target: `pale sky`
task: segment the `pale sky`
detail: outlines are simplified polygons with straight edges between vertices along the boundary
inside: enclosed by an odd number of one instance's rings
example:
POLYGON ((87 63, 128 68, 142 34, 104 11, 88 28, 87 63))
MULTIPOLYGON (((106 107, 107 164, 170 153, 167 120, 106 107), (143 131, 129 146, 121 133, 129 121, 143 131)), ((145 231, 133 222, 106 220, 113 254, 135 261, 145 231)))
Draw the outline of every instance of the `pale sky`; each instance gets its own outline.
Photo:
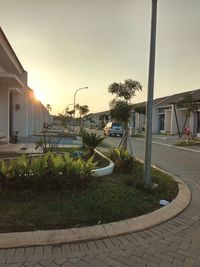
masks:
MULTIPOLYGON (((107 92, 108 86, 114 82, 122 82, 129 78, 140 81, 143 86, 143 91, 138 93, 132 102, 146 101, 147 90, 150 30, 151 0, 0 0, 0 24, 24 68, 28 73, 28 83, 31 88, 43 94, 44 104, 52 104, 54 114, 63 111, 66 105, 73 103, 74 92, 81 87, 88 86, 89 90, 82 90, 77 93, 76 102, 82 105, 88 105, 91 113, 109 109, 109 101, 114 97, 107 92)), ((157 43, 155 87, 154 96, 158 97, 194 89, 200 88, 200 0, 158 0, 157 43)))

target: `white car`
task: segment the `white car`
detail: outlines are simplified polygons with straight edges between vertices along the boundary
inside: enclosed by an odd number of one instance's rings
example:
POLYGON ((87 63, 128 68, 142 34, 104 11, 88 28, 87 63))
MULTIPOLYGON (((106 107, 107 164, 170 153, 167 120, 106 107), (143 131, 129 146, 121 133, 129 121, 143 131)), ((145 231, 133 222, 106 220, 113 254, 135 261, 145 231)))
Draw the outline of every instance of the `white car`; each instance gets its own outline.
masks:
POLYGON ((124 132, 123 126, 120 124, 116 122, 109 122, 104 128, 104 135, 112 136, 112 135, 116 136, 118 135, 122 136, 124 132))

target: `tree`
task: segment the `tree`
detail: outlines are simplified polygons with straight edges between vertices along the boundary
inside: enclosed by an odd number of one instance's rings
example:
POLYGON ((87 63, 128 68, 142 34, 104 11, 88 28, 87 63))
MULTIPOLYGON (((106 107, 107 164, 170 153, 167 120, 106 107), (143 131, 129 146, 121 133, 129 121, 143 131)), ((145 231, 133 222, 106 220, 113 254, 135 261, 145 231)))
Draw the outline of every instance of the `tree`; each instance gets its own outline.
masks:
POLYGON ((67 115, 71 116, 70 117, 71 119, 74 113, 74 110, 69 110, 71 111, 67 111, 67 115))
POLYGON ((86 105, 82 105, 82 106, 78 104, 76 104, 75 108, 79 111, 80 117, 80 125, 82 121, 82 116, 86 115, 89 111, 89 107, 86 105))
POLYGON ((52 106, 49 104, 47 104, 46 108, 49 113, 52 111, 52 106))
POLYGON ((142 85, 137 81, 131 79, 127 79, 123 82, 125 83, 116 83, 116 82, 111 84, 108 88, 108 92, 116 95, 115 98, 118 99, 123 99, 127 102, 129 102, 133 96, 135 96, 136 91, 141 91, 142 89, 142 85))
POLYGON ((137 104, 133 105, 133 108, 136 113, 145 115, 146 113, 146 104, 144 103, 140 103, 142 104, 137 104))
POLYGON ((142 90, 142 86, 138 81, 130 79, 126 79, 123 83, 117 83, 115 82, 111 84, 108 88, 108 92, 115 95, 115 97, 111 103, 110 102, 111 109, 110 113, 112 118, 117 120, 123 124, 125 129, 125 132, 123 137, 123 141, 121 142, 124 149, 127 149, 128 135, 129 135, 128 128, 128 123, 130 116, 132 108, 131 99, 135 96, 136 92, 136 91, 140 91, 142 90))
POLYGON ((197 112, 199 107, 199 105, 196 100, 194 100, 191 94, 188 94, 186 95, 174 105, 174 108, 176 121, 179 137, 181 137, 183 135, 184 129, 188 119, 191 115, 191 112, 197 112), (179 124, 176 112, 176 107, 179 108, 184 108, 186 111, 185 116, 185 120, 182 128, 180 132, 180 129, 179 124))

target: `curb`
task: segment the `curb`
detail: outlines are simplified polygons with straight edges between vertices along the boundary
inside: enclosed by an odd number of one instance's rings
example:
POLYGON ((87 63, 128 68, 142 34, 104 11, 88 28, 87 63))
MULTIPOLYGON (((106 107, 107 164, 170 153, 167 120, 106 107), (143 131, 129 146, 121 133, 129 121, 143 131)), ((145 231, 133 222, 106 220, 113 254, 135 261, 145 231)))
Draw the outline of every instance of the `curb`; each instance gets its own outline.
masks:
POLYGON ((96 169, 95 168, 92 172, 92 176, 97 177, 103 176, 107 175, 112 174, 112 173, 114 169, 114 163, 107 157, 98 150, 96 149, 95 148, 95 152, 101 156, 102 157, 108 160, 109 164, 108 166, 96 169))
POLYGON ((126 234, 132 232, 136 232, 144 230, 165 222, 171 219, 176 216, 180 213, 187 208, 190 203, 191 197, 191 193, 187 185, 183 181, 176 177, 171 175, 177 182, 179 187, 179 192, 177 196, 170 204, 155 211, 151 213, 134 218, 106 224, 92 226, 79 228, 74 228, 59 230, 41 230, 29 232, 25 232, 5 233, 0 234, 0 249, 5 248, 11 248, 33 246, 49 245, 56 244, 77 242, 84 241, 101 239, 126 234))
MULTIPOLYGON (((162 146, 171 147, 175 149, 178 149, 192 152, 199 153, 200 153, 200 150, 190 148, 186 147, 177 146, 172 144, 168 144, 154 141, 152 141, 153 144, 162 145, 162 146)), ((134 140, 138 140, 144 142, 144 140, 139 138, 138 138, 134 140)))

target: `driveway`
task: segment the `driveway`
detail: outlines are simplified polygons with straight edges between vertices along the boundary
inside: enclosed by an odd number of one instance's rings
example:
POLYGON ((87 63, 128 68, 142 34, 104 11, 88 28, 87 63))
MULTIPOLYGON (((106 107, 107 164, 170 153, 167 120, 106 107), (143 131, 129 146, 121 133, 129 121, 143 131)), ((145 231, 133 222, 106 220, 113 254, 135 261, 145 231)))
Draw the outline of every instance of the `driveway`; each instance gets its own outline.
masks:
MULTIPOLYGON (((199 199, 200 193, 200 169, 199 165, 200 159, 200 153, 171 147, 161 144, 153 144, 152 155, 152 163, 178 176, 188 184, 192 192, 192 201, 187 209, 173 219, 158 226, 148 229, 144 231, 111 238, 106 238, 101 240, 49 246, 45 246, 22 248, 0 250, 0 266, 38 266, 48 266, 52 267, 61 266, 97 266, 101 267, 106 266, 151 266, 157 267, 172 266, 176 267, 183 266, 187 267, 194 266, 200 266, 200 203, 199 199)), ((130 139, 133 146, 135 156, 143 159, 144 155, 144 140, 134 139, 130 139)), ((117 145, 121 139, 116 137, 107 137, 106 142, 113 145, 117 145)))

